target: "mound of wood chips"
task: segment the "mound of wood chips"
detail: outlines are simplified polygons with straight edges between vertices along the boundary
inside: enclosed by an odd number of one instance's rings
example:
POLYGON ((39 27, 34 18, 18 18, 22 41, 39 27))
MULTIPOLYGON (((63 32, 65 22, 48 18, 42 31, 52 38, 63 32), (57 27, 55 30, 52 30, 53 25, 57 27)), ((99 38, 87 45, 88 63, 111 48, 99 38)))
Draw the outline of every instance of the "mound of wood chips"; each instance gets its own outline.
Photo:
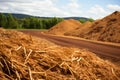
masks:
POLYGON ((46 40, 35 37, 28 35, 26 35, 20 32, 8 30, 0 29, 0 80, 120 80, 120 68, 117 66, 107 61, 105 61, 96 56, 95 54, 84 49, 71 48, 58 46, 46 40))
POLYGON ((73 37, 74 36, 80 37, 88 39, 102 41, 109 42, 120 43, 120 12, 117 11, 107 16, 100 20, 94 22, 90 27, 86 27, 81 33, 81 31, 74 35, 73 33, 73 37))
POLYGON ((64 20, 61 22, 57 24, 48 30, 46 33, 50 34, 59 35, 65 35, 63 34, 71 31, 79 27, 80 27, 81 24, 80 21, 72 19, 68 19, 70 20, 64 20))

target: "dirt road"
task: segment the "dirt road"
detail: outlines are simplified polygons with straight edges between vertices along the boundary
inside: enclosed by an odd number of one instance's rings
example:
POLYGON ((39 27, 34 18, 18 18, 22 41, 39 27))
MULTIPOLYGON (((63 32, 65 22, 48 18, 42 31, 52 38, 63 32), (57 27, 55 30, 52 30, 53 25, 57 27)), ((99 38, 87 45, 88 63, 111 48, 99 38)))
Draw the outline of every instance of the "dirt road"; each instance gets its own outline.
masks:
POLYGON ((104 44, 93 43, 91 42, 78 39, 68 38, 59 36, 55 36, 44 34, 42 34, 42 33, 38 31, 33 31, 35 30, 31 31, 25 30, 21 30, 21 32, 33 35, 34 36, 41 37, 39 38, 44 38, 50 41, 55 43, 56 44, 63 46, 74 47, 80 48, 84 48, 88 49, 88 50, 93 52, 97 54, 99 56, 105 59, 108 59, 112 61, 113 62, 120 64, 120 47, 111 46, 104 44))

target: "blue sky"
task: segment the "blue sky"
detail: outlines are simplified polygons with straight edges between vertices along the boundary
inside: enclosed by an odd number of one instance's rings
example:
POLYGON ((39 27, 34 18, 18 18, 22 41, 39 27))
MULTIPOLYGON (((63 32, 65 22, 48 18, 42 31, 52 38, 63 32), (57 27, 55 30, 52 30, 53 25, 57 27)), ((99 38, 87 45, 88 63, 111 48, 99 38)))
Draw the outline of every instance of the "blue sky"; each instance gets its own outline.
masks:
POLYGON ((96 19, 102 18, 110 14, 115 11, 120 11, 120 0, 0 0, 0 12, 18 13, 20 13, 32 15, 37 16, 52 17, 56 16, 57 17, 86 17, 96 19))

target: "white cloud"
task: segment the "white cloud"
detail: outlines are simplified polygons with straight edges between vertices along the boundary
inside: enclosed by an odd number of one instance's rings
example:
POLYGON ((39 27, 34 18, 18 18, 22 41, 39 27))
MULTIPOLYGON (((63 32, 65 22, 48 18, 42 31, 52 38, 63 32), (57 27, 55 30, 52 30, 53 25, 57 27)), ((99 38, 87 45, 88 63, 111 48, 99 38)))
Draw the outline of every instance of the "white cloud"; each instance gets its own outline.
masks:
POLYGON ((13 2, 17 3, 15 2, 19 3, 17 2, 22 3, 28 3, 34 1, 32 0, 24 0, 26 1, 22 0, 0 0, 0 2, 5 3, 13 2))
MULTIPOLYGON (((39 16, 60 16, 58 15, 62 14, 62 12, 59 8, 55 7, 56 6, 52 3, 58 1, 56 0, 44 0, 38 1, 40 0, 34 0, 33 2, 29 2, 29 0, 24 1, 22 4, 22 1, 24 0, 22 0, 20 4, 19 1, 21 0, 12 1, 14 0, 8 0, 8 3, 6 0, 6 2, 1 0, 0 7, 0 11, 3 12, 19 13, 29 14, 39 16), (28 3, 26 2, 28 1, 28 3)), ((67 13, 63 13, 63 15, 65 14, 67 13)))
POLYGON ((68 13, 67 14, 66 16, 74 16, 72 17, 81 16, 79 15, 83 12, 79 9, 81 9, 81 6, 78 2, 78 0, 69 0, 67 4, 66 5, 61 7, 60 9, 64 12, 68 13))
POLYGON ((106 9, 104 5, 104 9, 102 6, 98 5, 94 5, 91 7, 90 8, 85 5, 83 5, 83 4, 78 1, 80 0, 66 0, 65 3, 61 4, 60 1, 62 0, 0 0, 0 12, 4 12, 17 13, 21 13, 33 15, 38 16, 42 16, 51 17, 49 16, 65 17, 72 16, 77 17, 75 16, 80 17, 85 17, 83 16, 91 17, 95 19, 105 17, 103 16, 109 15, 107 14, 113 11, 111 10, 120 10, 120 6, 116 5, 108 5, 106 9))
POLYGON ((112 10, 116 11, 120 11, 120 6, 119 5, 115 5, 109 4, 107 7, 112 10))
POLYGON ((101 7, 102 6, 96 5, 92 7, 91 7, 89 11, 88 12, 93 14, 97 14, 95 15, 102 13, 103 14, 107 12, 101 7))
POLYGON ((103 6, 97 5, 96 5, 92 7, 88 10, 89 16, 95 19, 102 18, 105 16, 107 16, 110 12, 106 10, 103 8, 101 7, 103 6))
POLYGON ((80 5, 74 2, 75 3, 69 3, 67 6, 68 8, 73 9, 77 9, 81 6, 80 5))
POLYGON ((70 0, 70 1, 67 6, 68 8, 72 9, 76 9, 80 8, 80 6, 77 1, 78 0, 70 0))
POLYGON ((67 4, 66 2, 65 5, 61 5, 59 6, 55 3, 59 3, 58 1, 60 0, 0 0, 0 12, 5 12, 16 13, 20 13, 33 15, 38 16, 44 16, 48 17, 53 16, 63 17, 74 16, 80 16, 81 12, 80 8, 82 7, 78 4, 78 0, 69 0, 67 4))
POLYGON ((77 2, 79 0, 68 0, 71 2, 77 2))

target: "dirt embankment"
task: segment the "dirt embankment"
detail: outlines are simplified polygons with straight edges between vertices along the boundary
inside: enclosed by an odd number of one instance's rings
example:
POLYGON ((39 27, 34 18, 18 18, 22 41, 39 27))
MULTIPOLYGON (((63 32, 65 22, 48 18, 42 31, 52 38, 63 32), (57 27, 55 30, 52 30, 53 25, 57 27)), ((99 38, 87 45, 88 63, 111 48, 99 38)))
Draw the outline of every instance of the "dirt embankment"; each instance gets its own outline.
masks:
POLYGON ((95 54, 86 50, 74 48, 61 47, 54 44, 46 40, 35 37, 28 35, 26 35, 20 32, 1 29, 0 30, 0 80, 15 80, 13 79, 20 80, 36 80, 40 79, 51 80, 59 80, 74 79, 81 80, 79 79, 86 80, 95 80, 99 79, 106 80, 119 80, 120 78, 120 68, 111 63, 107 61, 105 61, 96 56, 95 54))
POLYGON ((75 29, 81 25, 81 23, 79 21, 71 19, 67 20, 65 20, 61 22, 49 29, 47 33, 49 34, 60 35, 64 35, 64 33, 68 32, 75 29))

